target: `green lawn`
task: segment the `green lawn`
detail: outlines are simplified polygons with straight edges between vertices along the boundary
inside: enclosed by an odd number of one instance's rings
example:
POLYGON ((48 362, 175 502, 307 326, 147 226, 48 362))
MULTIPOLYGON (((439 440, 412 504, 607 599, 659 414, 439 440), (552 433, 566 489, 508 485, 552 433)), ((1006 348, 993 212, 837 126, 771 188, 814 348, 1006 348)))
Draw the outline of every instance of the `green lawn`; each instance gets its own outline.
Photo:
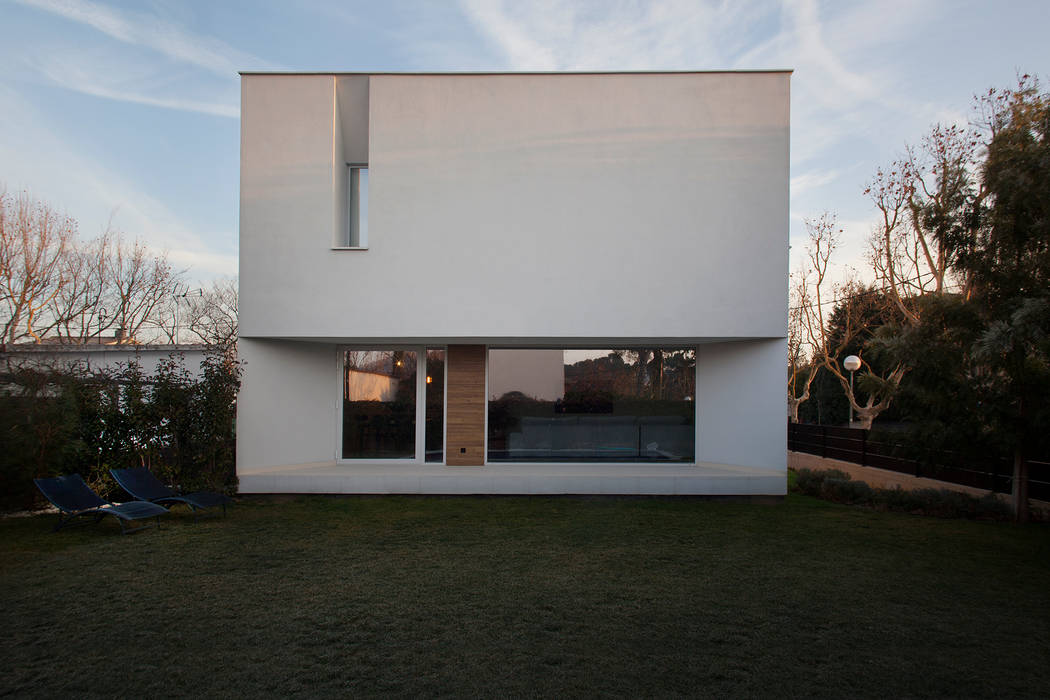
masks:
POLYGON ((747 505, 683 499, 356 497, 244 501, 222 517, 195 523, 186 515, 171 516, 164 528, 121 538, 115 522, 49 533, 53 516, 0 520, 0 692, 19 696, 266 695, 311 694, 373 695, 592 696, 1017 697, 1050 696, 1050 529, 1046 526, 940 520, 850 508, 792 495, 781 505, 747 505))

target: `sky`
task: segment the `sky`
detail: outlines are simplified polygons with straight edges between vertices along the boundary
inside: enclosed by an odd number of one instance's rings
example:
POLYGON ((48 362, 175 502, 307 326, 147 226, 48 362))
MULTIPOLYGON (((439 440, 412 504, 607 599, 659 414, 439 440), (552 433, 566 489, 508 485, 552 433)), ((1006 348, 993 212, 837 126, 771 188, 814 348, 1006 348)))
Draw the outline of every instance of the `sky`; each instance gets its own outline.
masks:
POLYGON ((975 93, 1015 84, 1018 73, 1031 73, 1050 83, 1049 1, 905 0, 831 1, 566 0, 204 1, 0 0, 0 188, 25 190, 79 220, 82 236, 95 236, 109 225, 162 251, 199 283, 237 271, 240 71, 518 71, 791 69, 791 239, 793 268, 805 246, 804 220, 835 212, 844 230, 838 264, 863 271, 866 241, 876 214, 862 192, 878 166, 891 162, 937 123, 966 124, 975 93))

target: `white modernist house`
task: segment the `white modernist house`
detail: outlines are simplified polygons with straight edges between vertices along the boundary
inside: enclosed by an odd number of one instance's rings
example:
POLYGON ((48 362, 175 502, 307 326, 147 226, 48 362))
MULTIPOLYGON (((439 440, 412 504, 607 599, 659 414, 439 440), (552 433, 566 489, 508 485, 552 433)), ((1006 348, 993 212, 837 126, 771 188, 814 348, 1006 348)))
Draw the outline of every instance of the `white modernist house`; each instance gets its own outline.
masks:
POLYGON ((788 253, 789 71, 535 74, 243 74, 242 83, 239 352, 246 365, 238 405, 237 467, 241 492, 392 493, 560 493, 780 495, 786 490, 784 388, 788 253))

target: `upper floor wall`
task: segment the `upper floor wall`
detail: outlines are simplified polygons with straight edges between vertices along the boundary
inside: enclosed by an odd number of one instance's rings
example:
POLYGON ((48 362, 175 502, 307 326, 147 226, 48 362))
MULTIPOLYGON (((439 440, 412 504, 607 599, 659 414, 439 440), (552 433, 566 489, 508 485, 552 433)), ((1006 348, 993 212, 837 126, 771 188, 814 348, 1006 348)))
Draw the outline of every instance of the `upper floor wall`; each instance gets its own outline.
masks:
POLYGON ((788 255, 789 73, 243 75, 242 83, 240 332, 244 337, 513 339, 782 337, 785 333, 788 255), (348 225, 347 164, 369 165, 368 250, 342 250, 348 225))

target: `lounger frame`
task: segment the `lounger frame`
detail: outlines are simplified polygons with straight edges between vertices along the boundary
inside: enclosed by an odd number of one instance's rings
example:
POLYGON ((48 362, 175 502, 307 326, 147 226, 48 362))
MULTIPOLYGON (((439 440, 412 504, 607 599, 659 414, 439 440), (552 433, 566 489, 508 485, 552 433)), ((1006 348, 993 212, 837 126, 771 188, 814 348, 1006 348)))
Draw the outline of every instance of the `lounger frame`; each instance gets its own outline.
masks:
POLYGON ((148 528, 149 524, 128 528, 127 522, 155 517, 157 529, 161 529, 160 516, 169 512, 162 505, 138 501, 119 504, 113 503, 102 498, 87 484, 78 473, 57 477, 34 479, 34 483, 43 494, 59 511, 59 520, 52 530, 54 532, 72 524, 82 517, 93 517, 93 523, 97 523, 106 515, 111 515, 117 518, 121 531, 124 535, 148 528))

